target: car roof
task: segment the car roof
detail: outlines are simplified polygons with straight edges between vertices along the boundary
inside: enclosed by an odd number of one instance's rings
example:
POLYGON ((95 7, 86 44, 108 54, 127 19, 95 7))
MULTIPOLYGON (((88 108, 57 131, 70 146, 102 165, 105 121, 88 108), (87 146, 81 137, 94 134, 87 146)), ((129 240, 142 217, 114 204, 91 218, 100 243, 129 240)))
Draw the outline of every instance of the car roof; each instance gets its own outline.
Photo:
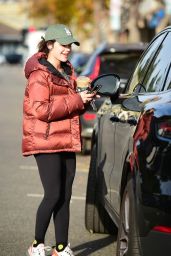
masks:
POLYGON ((105 43, 101 44, 97 49, 96 48, 97 54, 108 52, 121 52, 138 51, 144 51, 146 48, 148 44, 146 43, 105 43))

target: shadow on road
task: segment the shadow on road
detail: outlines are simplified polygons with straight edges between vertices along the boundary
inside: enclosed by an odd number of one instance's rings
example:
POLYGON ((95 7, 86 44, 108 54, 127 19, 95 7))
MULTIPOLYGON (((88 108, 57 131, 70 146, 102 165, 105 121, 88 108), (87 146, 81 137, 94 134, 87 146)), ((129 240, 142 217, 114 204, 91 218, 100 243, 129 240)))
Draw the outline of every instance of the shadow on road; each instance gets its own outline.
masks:
POLYGON ((77 251, 81 251, 81 252, 74 254, 77 256, 85 256, 92 255, 90 254, 101 249, 109 245, 115 241, 116 241, 116 237, 114 236, 107 236, 107 237, 93 241, 88 242, 77 246, 73 248, 72 248, 74 252, 77 251))
MULTIPOLYGON (((86 256, 90 255, 95 252, 99 251, 105 247, 108 246, 116 241, 117 237, 115 236, 107 236, 107 237, 92 241, 73 247, 72 248, 73 251, 75 256, 86 256)), ((49 247, 45 250, 46 252, 46 256, 51 256, 52 250, 53 249, 48 246, 46 247, 49 247)), ((115 247, 112 248, 114 248, 113 254, 114 256, 115 251, 115 247)))

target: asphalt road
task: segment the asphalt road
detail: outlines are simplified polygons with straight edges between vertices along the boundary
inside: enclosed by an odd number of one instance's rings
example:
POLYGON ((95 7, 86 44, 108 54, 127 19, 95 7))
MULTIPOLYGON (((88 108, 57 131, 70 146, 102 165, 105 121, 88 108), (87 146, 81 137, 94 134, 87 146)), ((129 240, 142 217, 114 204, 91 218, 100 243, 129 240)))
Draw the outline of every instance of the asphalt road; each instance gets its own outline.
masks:
MULTIPOLYGON (((24 78, 22 66, 15 66, 1 65, 0 68, 0 256, 24 256, 27 248, 33 240, 34 234, 34 226, 36 210, 41 200, 43 193, 34 159, 33 157, 22 157, 21 150, 22 120, 22 101, 26 82, 24 78)), ((77 172, 73 187, 73 192, 71 204, 71 214, 69 239, 75 255, 82 256, 92 255, 115 256, 116 237, 99 234, 91 234, 84 228, 84 218, 85 194, 88 168, 90 157, 77 154, 77 172)), ((46 236, 46 245, 54 246, 54 234, 53 223, 51 223, 46 236)))

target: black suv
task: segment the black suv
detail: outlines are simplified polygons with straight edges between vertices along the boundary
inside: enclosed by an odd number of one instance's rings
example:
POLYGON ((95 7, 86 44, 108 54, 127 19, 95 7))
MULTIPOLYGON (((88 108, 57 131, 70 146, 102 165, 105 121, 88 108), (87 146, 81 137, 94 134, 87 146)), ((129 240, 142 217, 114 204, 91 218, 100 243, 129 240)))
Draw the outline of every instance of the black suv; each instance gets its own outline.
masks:
POLYGON ((92 232, 104 233, 109 232, 117 234, 117 243, 116 256, 159 256, 168 255, 171 250, 171 149, 171 26, 161 32, 151 41, 138 63, 133 74, 127 84, 124 93, 120 94, 118 92, 108 94, 108 98, 99 109, 97 123, 93 131, 90 167, 87 186, 85 216, 85 224, 87 229, 92 232))

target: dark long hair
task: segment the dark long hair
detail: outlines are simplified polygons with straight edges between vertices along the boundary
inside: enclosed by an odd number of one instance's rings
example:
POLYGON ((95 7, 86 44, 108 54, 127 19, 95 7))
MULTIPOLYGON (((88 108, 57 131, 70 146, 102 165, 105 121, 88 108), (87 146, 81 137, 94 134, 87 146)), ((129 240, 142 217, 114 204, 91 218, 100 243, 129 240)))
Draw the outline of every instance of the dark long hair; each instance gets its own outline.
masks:
MULTIPOLYGON (((49 48, 48 50, 47 43, 50 41, 46 42, 48 41, 44 41, 46 40, 42 37, 42 39, 38 44, 38 52, 43 52, 47 54, 49 53, 49 48)), ((56 40, 51 40, 50 42, 54 43, 55 41, 56 40)))

